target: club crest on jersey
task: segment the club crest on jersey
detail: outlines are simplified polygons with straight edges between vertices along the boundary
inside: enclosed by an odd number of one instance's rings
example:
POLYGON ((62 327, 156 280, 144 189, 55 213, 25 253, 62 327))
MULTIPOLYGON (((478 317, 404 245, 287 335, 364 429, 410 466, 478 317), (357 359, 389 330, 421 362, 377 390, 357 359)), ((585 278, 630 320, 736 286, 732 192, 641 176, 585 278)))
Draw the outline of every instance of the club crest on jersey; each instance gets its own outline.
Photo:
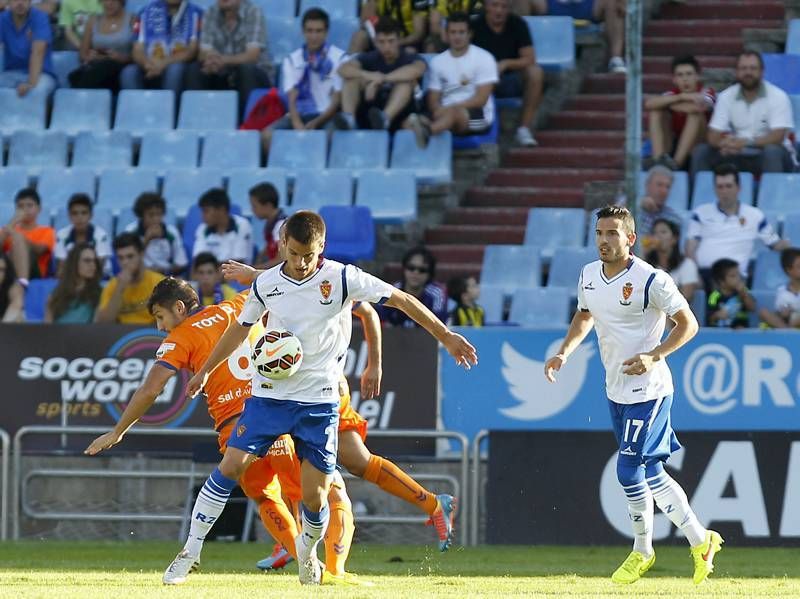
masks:
POLYGON ((329 299, 332 291, 332 287, 331 282, 327 280, 322 281, 319 286, 320 292, 323 298, 320 302, 321 304, 326 305, 331 304, 333 300, 329 299))
POLYGON ((633 286, 630 282, 626 282, 622 289, 622 294, 623 298, 620 302, 620 304, 626 306, 631 304, 630 298, 632 294, 633 290, 633 286))
POLYGON ((237 427, 236 434, 238 437, 242 437, 246 431, 246 427, 243 423, 237 427))

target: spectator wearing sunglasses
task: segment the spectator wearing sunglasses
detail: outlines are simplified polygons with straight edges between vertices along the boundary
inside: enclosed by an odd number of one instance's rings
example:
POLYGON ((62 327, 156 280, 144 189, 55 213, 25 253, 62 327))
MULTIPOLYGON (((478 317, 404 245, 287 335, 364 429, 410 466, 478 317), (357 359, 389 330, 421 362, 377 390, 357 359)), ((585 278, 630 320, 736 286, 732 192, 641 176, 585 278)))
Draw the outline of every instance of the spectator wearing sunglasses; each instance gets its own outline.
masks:
MULTIPOLYGON (((403 268, 401 281, 394 282, 394 286, 414 296, 438 317, 443 323, 448 318, 447 309, 447 294, 445 288, 440 284, 434 281, 435 274, 436 260, 432 253, 425 247, 419 246, 408 251, 403 258, 402 262, 403 268)), ((414 321, 410 319, 401 311, 383 306, 377 306, 382 322, 388 325, 407 328, 413 328, 418 326, 414 321)))

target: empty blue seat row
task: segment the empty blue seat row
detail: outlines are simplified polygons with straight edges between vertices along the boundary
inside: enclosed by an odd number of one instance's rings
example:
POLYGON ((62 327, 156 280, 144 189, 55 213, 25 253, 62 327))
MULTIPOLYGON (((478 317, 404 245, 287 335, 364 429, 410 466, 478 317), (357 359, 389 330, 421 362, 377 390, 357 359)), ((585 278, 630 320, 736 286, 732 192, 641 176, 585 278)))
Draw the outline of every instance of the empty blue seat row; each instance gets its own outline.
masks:
POLYGON ((572 18, 564 16, 525 16, 524 18, 531 34, 535 50, 537 64, 547 71, 557 71, 575 68, 575 31, 572 18))
POLYGON ((800 55, 792 54, 768 53, 762 53, 762 57, 764 62, 764 78, 769 82, 781 88, 788 94, 800 94, 800 55))
POLYGON ((545 260, 549 260, 557 250, 567 247, 583 247, 586 236, 586 212, 580 208, 533 208, 529 211, 525 235, 525 245, 535 246, 541 250, 541 254, 545 260))

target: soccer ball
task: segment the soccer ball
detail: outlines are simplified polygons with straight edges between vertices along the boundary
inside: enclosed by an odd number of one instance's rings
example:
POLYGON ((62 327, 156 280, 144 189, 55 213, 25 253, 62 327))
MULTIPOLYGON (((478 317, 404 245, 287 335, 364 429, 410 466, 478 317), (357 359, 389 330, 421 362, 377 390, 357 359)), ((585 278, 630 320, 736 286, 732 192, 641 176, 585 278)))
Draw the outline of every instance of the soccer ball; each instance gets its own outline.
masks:
POLYGON ((297 371, 302 363, 303 353, 299 339, 292 332, 277 330, 268 330, 256 342, 252 350, 251 361, 257 372, 264 377, 276 380, 286 379, 297 371))

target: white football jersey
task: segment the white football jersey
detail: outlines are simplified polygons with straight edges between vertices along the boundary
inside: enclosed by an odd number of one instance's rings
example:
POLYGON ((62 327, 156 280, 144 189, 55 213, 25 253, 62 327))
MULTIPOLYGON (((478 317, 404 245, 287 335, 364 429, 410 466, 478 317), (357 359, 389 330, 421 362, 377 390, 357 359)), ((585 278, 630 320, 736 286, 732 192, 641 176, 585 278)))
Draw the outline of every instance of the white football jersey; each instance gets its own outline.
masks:
POLYGON ((578 290, 578 309, 590 312, 593 318, 602 360, 606 371, 606 391, 609 399, 617 403, 632 404, 661 398, 674 392, 670 370, 664 360, 656 362, 652 370, 642 375, 628 375, 623 373, 623 362, 638 354, 650 351, 661 343, 667 317, 690 307, 670 276, 665 272, 633 256, 628 267, 611 279, 606 278, 599 260, 586 265, 582 270, 578 290))
POLYGON ((237 322, 250 327, 269 311, 266 327, 271 329, 280 328, 290 331, 299 338, 303 351, 302 364, 296 373, 284 380, 273 380, 254 373, 252 388, 253 396, 306 403, 333 403, 339 401, 338 385, 350 339, 352 301, 380 302, 389 298, 395 290, 393 286, 355 267, 326 259, 314 274, 299 282, 282 273, 282 263, 258 275, 237 322))

